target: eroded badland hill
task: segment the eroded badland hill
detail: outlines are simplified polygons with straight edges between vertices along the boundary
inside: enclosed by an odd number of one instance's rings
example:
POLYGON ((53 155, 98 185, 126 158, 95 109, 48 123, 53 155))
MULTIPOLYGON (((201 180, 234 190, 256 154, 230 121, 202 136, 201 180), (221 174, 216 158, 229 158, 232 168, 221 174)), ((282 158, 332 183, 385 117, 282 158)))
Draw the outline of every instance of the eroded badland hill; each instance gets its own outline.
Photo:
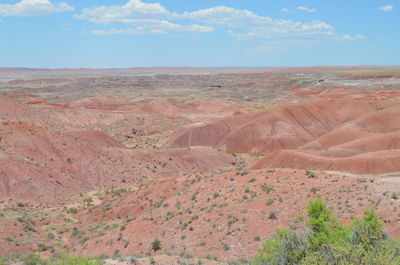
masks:
MULTIPOLYGON (((115 70, 92 70, 0 69, 0 255, 37 252, 44 256, 65 252, 93 256, 107 255, 117 257, 155 255, 154 262, 161 264, 198 264, 200 256, 202 264, 225 264, 229 261, 246 262, 254 258, 263 241, 270 238, 276 229, 301 225, 308 201, 318 196, 323 197, 345 223, 350 223, 352 217, 361 215, 366 208, 374 206, 384 221, 384 228, 391 236, 400 237, 400 69, 363 67, 353 68, 336 67, 332 68, 222 68, 218 69, 150 68, 115 70), (156 237, 162 245, 157 251, 151 247, 156 237)), ((111 264, 131 264, 122 258, 106 261, 111 264)), ((137 258, 137 264, 150 264, 151 258, 137 258)))

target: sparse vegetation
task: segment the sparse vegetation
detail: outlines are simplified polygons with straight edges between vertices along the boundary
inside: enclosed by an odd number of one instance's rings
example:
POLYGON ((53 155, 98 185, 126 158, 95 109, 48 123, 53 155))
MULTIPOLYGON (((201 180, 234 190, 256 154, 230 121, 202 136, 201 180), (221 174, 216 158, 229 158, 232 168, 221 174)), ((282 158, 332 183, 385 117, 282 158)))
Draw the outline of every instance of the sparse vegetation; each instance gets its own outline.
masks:
POLYGON ((258 241, 256 242, 261 241, 261 237, 259 236, 255 236, 254 239, 254 241, 258 241))
POLYGON ((264 190, 262 191, 268 194, 274 191, 274 187, 266 184, 264 183, 262 183, 261 185, 261 189, 264 190))
POLYGON ((161 250, 161 241, 157 238, 156 238, 152 241, 151 245, 151 249, 156 252, 157 251, 161 250))
POLYGON ((4 257, 0 257, 0 265, 18 264, 25 265, 102 265, 105 263, 101 259, 82 256, 63 255, 46 259, 43 258, 37 254, 33 253, 31 254, 13 255, 9 255, 4 257))
POLYGON ((231 247, 227 244, 223 244, 223 249, 224 251, 228 251, 230 248, 231 247))
POLYGON ((306 170, 305 174, 310 178, 316 178, 317 177, 315 173, 313 171, 307 170, 306 170))
POLYGON ((274 213, 273 211, 269 213, 269 219, 270 219, 272 220, 277 219, 277 217, 275 213, 275 211, 274 213))
POLYGON ((290 229, 282 230, 278 230, 275 234, 273 238, 265 242, 257 257, 254 262, 255 265, 269 264, 274 265, 282 264, 289 265, 294 264, 310 265, 319 264, 324 265, 337 264, 350 265, 354 264, 361 265, 393 265, 400 264, 400 241, 388 238, 382 229, 382 223, 379 219, 374 210, 370 209, 365 212, 363 219, 354 219, 352 225, 348 227, 341 226, 340 221, 333 216, 333 211, 327 208, 326 202, 318 198, 310 202, 308 206, 308 218, 307 225, 302 231, 297 231, 290 229))
POLYGON ((70 207, 67 211, 67 213, 73 214, 77 214, 78 211, 77 208, 73 207, 71 209, 70 207))
MULTIPOLYGON (((249 263, 264 240, 268 240, 268 251, 260 252, 266 264, 273 264, 268 259, 275 254, 281 264, 335 264, 331 257, 339 258, 336 265, 359 264, 355 257, 376 255, 383 262, 396 248, 385 249, 395 240, 387 239, 387 233, 373 235, 381 248, 365 247, 365 220, 351 221, 350 216, 371 205, 375 205, 388 232, 397 229, 400 212, 398 173, 386 173, 400 165, 390 162, 364 166, 388 150, 377 139, 396 136, 391 132, 393 119, 384 117, 400 100, 400 91, 384 91, 385 87, 374 81, 373 88, 330 86, 328 80, 340 83, 341 75, 349 70, 312 69, 294 69, 280 73, 279 69, 233 74, 227 68, 220 74, 214 68, 211 75, 183 74, 171 75, 164 69, 161 75, 136 74, 134 69, 127 75, 114 69, 111 76, 98 70, 77 76, 71 70, 58 84, 56 79, 23 80, 31 75, 50 76, 58 70, 34 72, 20 69, 0 83, 8 91, 0 95, 0 117, 0 157, 6 162, 0 165, 5 180, 0 190, 6 191, 0 202, 0 252, 19 253, 29 250, 37 252, 40 256, 23 254, 12 256, 22 265, 22 261, 55 265, 61 259, 79 261, 61 253, 104 253, 100 261, 116 263, 149 264, 164 264, 164 258, 172 264, 197 264, 195 259, 188 261, 186 257, 209 254, 210 259, 220 259, 222 264, 236 265, 249 263), (313 203, 313 212, 301 215, 305 199, 323 195, 337 211, 337 218, 344 219, 345 227, 323 204, 313 203), (374 122, 374 148, 381 151, 368 153, 369 134, 359 133, 368 130, 370 120, 374 122), (283 106, 257 113, 250 113, 254 106, 263 108, 275 101, 283 106), (217 95, 206 90, 218 80, 220 84, 217 95), (271 238, 274 229, 288 227, 271 238), (33 106, 25 102, 28 98, 40 104, 33 106), (127 256, 136 252, 144 256, 127 256), (85 91, 79 88, 83 81, 85 91), (247 259, 228 261, 241 257, 247 259)), ((400 89, 399 76, 384 80, 398 83, 393 88, 400 89)), ((0 259, 0 265, 10 260, 8 256, 0 259)), ((389 150, 390 158, 397 150, 389 150)), ((201 260, 198 264, 211 262, 201 260)))

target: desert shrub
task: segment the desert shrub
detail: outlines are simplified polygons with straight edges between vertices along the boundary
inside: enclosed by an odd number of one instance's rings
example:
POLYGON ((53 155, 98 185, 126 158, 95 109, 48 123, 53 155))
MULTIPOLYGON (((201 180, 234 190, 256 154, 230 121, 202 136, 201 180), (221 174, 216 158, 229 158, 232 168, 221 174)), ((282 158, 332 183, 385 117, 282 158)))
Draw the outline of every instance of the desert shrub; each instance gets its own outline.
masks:
POLYGON ((103 264, 99 259, 84 257, 86 256, 73 256, 65 255, 60 258, 53 264, 58 265, 101 265, 103 264))
POLYGON ((254 262, 257 265, 289 265, 293 264, 300 265, 328 265, 332 264, 343 265, 391 265, 400 264, 400 241, 391 239, 382 231, 383 226, 377 215, 373 209, 368 209, 364 214, 363 219, 354 219, 352 225, 348 227, 343 227, 323 200, 318 198, 311 201, 308 206, 308 220, 305 227, 298 232, 291 229, 277 231, 272 239, 265 242, 254 262))
POLYGON ((228 251, 230 248, 231 247, 227 244, 223 244, 223 249, 224 251, 228 251))
POLYGON ((314 193, 315 193, 321 190, 319 189, 321 188, 315 187, 313 187, 309 190, 314 193))
POLYGON ((313 172, 309 170, 306 170, 305 174, 310 178, 316 178, 316 174, 313 172))
POLYGON ((266 184, 264 183, 262 183, 261 185, 261 189, 264 190, 262 191, 268 194, 274 191, 274 187, 266 184))
MULTIPOLYGON (((63 256, 54 257, 51 259, 45 259, 41 258, 38 254, 27 254, 29 255, 24 255, 17 257, 13 260, 16 260, 14 261, 21 260, 23 265, 102 265, 103 263, 100 259, 96 258, 91 258, 83 256, 79 256, 61 255, 63 256)), ((0 265, 4 265, 1 262, 1 258, 0 261, 0 265)), ((22 264, 18 262, 14 264, 22 264)), ((10 264, 8 263, 4 263, 4 264, 10 264)))
POLYGON ((154 251, 162 250, 161 249, 161 241, 157 238, 156 238, 152 241, 151 245, 151 249, 154 251))
POLYGON ((236 175, 244 176, 248 174, 249 174, 249 172, 247 168, 242 168, 244 169, 239 169, 236 173, 236 175))
POLYGON ((50 248, 44 244, 40 243, 38 245, 38 251, 39 251, 43 252, 48 250, 50 248))
POLYGON ((307 249, 307 245, 305 240, 299 236, 292 230, 278 230, 275 234, 272 239, 265 242, 258 256, 255 261, 255 264, 283 264, 281 265, 299 264, 299 262, 305 255, 307 249))
POLYGON ((55 235, 51 232, 49 232, 47 236, 47 238, 51 240, 55 238, 55 235))
POLYGON ((67 213, 73 214, 77 214, 78 211, 77 208, 73 207, 71 209, 70 207, 67 211, 67 213))
POLYGON ((14 238, 10 237, 6 237, 5 239, 4 237, 4 241, 8 242, 9 243, 14 242, 14 238))
POLYGON ((46 260, 42 259, 38 254, 29 254, 28 256, 24 258, 23 263, 25 265, 45 265, 49 264, 46 260))
POLYGON ((268 217, 270 218, 268 219, 274 220, 272 219, 277 219, 276 213, 272 211, 273 212, 270 212, 268 217))
POLYGON ((91 197, 87 197, 83 199, 83 203, 84 202, 87 204, 89 204, 93 202, 93 199, 91 197))
POLYGON ((201 258, 209 260, 218 261, 218 257, 214 256, 210 254, 208 254, 203 257, 201 258))
POLYGON ((319 198, 313 200, 309 203, 307 212, 309 217, 309 219, 307 223, 312 235, 309 239, 311 249, 315 250, 327 243, 334 242, 339 242, 345 240, 348 236, 348 230, 343 227, 334 216, 332 210, 327 208, 327 204, 319 198))

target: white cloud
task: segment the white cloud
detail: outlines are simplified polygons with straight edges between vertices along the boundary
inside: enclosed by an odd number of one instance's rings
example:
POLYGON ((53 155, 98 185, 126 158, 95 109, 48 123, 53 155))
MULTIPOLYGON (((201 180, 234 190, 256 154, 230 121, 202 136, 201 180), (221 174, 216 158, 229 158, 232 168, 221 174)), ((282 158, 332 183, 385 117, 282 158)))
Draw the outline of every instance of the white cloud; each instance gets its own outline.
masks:
POLYGON ((260 16, 248 10, 240 10, 223 6, 220 6, 201 10, 193 12, 186 12, 182 14, 183 18, 197 21, 203 23, 207 23, 215 26, 224 27, 229 29, 228 33, 232 36, 240 39, 249 38, 264 38, 285 37, 325 35, 329 35, 333 33, 333 27, 323 22, 315 21, 308 23, 296 22, 288 20, 275 19, 269 18, 271 17, 260 16))
POLYGON ((168 32, 161 30, 145 30, 144 28, 136 27, 138 28, 124 29, 117 29, 113 28, 104 30, 96 30, 92 31, 93 34, 98 35, 103 35, 105 36, 117 34, 126 34, 135 35, 147 33, 148 34, 165 34, 168 32))
POLYGON ((306 38, 310 39, 326 38, 335 35, 333 28, 329 25, 323 22, 315 21, 311 23, 305 24, 297 22, 294 22, 283 20, 279 21, 274 21, 274 23, 268 27, 263 27, 251 28, 251 30, 243 32, 239 32, 231 30, 227 31, 231 36, 237 39, 283 39, 287 40, 289 39, 306 38))
POLYGON ((81 14, 74 17, 99 24, 106 24, 117 23, 130 25, 131 27, 127 29, 105 29, 93 31, 97 34, 146 34, 180 32, 200 33, 213 31, 217 27, 222 28, 229 32, 229 35, 239 39, 250 38, 257 38, 261 39, 277 37, 331 35, 334 29, 329 25, 323 22, 315 21, 308 23, 296 22, 288 20, 279 20, 264 16, 258 15, 251 11, 232 8, 225 6, 220 6, 188 12, 184 12, 180 14, 170 11, 158 3, 145 3, 140 0, 129 0, 125 5, 102 6, 91 8, 85 8, 81 14), (179 23, 174 21, 179 20, 179 23))
MULTIPOLYGON (((93 34, 102 35, 125 34, 172 34, 176 33, 181 34, 206 33, 211 32, 217 29, 224 31, 233 38, 240 40, 247 40, 249 39, 258 40, 260 47, 267 42, 274 43, 274 47, 279 47, 279 43, 294 45, 295 47, 300 41, 304 46, 307 43, 317 43, 328 40, 340 40, 345 41, 366 39, 362 34, 352 36, 348 34, 342 36, 338 35, 332 26, 322 21, 316 21, 304 22, 280 19, 275 19, 265 16, 261 16, 251 11, 242 9, 237 9, 226 6, 219 6, 187 12, 179 13, 173 12, 158 3, 146 3, 141 0, 129 0, 126 4, 120 5, 101 6, 97 7, 83 9, 82 13, 74 17, 94 23, 104 25, 113 24, 111 28, 104 28, 92 31, 93 34), (120 28, 114 24, 127 25, 127 27, 120 28)), ((298 7, 297 10, 309 12, 314 12, 317 10, 304 7, 298 7)), ((282 9, 283 12, 297 12, 287 9, 282 9)))
POLYGON ((91 8, 84 8, 82 14, 75 16, 77 18, 87 20, 94 23, 103 24, 116 23, 114 22, 123 23, 130 23, 134 24, 142 20, 158 18, 158 19, 169 18, 175 15, 169 11, 164 7, 158 3, 145 3, 140 0, 129 0, 126 4, 118 6, 102 6, 91 8))
POLYGON ((353 36, 349 34, 346 34, 342 36, 341 39, 345 41, 355 41, 364 40, 366 39, 364 35, 360 34, 358 34, 353 36))
POLYGON ((142 24, 141 26, 137 26, 132 28, 124 29, 115 29, 115 28, 103 30, 98 30, 92 31, 93 34, 100 35, 128 34, 134 35, 143 34, 165 34, 173 32, 192 33, 200 33, 211 32, 214 30, 213 27, 204 26, 196 24, 188 25, 183 25, 174 23, 164 20, 148 20, 147 22, 142 24))
POLYGON ((192 24, 185 25, 171 22, 171 20, 178 18, 179 15, 168 10, 159 3, 145 3, 140 0, 129 0, 126 4, 122 5, 106 6, 101 6, 93 8, 84 8, 82 14, 74 16, 76 18, 86 20, 98 24, 109 24, 114 23, 127 24, 133 27, 130 28, 122 29, 112 28, 92 31, 92 33, 99 35, 128 34, 163 34, 175 32, 182 33, 200 33, 211 32, 215 29, 211 26, 192 24))
POLYGON ((292 13, 296 11, 293 11, 287 8, 283 8, 279 11, 287 13, 292 13))
POLYGON ((252 12, 247 10, 240 10, 224 6, 219 6, 211 8, 204 9, 192 12, 184 12, 181 16, 182 18, 187 19, 199 21, 205 23, 221 26, 234 27, 241 27, 239 28, 247 27, 251 25, 264 25, 273 21, 271 18, 259 16, 252 12))
POLYGON ((17 16, 21 17, 49 15, 49 14, 75 10, 73 7, 64 2, 58 4, 54 4, 47 0, 23 0, 15 4, 0 4, 0 16, 17 16))
POLYGON ((394 6, 392 5, 385 5, 387 6, 383 6, 379 7, 379 10, 386 12, 389 12, 394 10, 394 6))
POLYGON ((304 6, 300 6, 296 8, 296 9, 300 11, 304 11, 307 12, 312 13, 316 12, 316 9, 309 8, 304 6))

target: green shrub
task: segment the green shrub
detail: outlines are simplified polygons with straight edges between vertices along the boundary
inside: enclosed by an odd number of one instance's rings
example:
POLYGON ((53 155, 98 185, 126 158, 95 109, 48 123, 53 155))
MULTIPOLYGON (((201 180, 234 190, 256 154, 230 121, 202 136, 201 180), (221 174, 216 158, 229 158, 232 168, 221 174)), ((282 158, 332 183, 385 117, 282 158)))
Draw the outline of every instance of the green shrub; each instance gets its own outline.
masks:
POLYGON ((83 203, 84 202, 87 204, 89 204, 93 202, 93 199, 91 197, 87 197, 83 199, 83 203))
POLYGON ((156 238, 152 241, 151 245, 151 249, 154 251, 162 250, 161 249, 161 243, 159 239, 157 238, 156 238))
POLYGON ((255 264, 261 264, 259 265, 270 264, 283 264, 281 265, 299 264, 299 262, 305 255, 307 247, 305 240, 297 235, 294 231, 290 230, 278 230, 275 234, 272 239, 265 242, 258 256, 255 261, 255 264))
POLYGON ((103 263, 98 259, 90 258, 82 256, 71 256, 65 255, 60 258, 53 264, 58 265, 102 265, 103 263))
POLYGON ((316 178, 316 174, 313 172, 309 170, 306 170, 305 174, 310 178, 316 178))
POLYGON ((73 214, 77 214, 78 211, 77 208, 73 207, 74 208, 69 208, 67 211, 67 213, 73 214))
POLYGON ((30 254, 23 260, 23 264, 26 265, 45 265, 50 264, 47 261, 42 259, 38 254, 30 254))
MULTIPOLYGON (((30 254, 28 255, 22 259, 23 265, 101 265, 104 263, 99 259, 95 258, 91 258, 83 256, 78 256, 62 255, 61 257, 50 259, 49 260, 43 259, 37 254, 30 254)), ((21 257, 18 257, 17 260, 21 260, 21 257)), ((1 258, 0 261, 0 265, 4 265, 1 263, 1 258)), ((4 264, 8 264, 9 263, 4 263, 4 264)), ((19 264, 21 263, 17 263, 15 264, 19 264)))
POLYGON ((362 219, 354 219, 352 225, 344 228, 334 216, 332 210, 328 209, 326 203, 322 200, 318 198, 311 201, 308 206, 308 220, 305 227, 301 233, 290 229, 277 231, 272 239, 265 242, 254 262, 257 265, 315 265, 328 265, 332 264, 343 265, 400 265, 400 241, 389 239, 387 235, 382 231, 383 226, 377 215, 373 209, 367 210, 362 219))

